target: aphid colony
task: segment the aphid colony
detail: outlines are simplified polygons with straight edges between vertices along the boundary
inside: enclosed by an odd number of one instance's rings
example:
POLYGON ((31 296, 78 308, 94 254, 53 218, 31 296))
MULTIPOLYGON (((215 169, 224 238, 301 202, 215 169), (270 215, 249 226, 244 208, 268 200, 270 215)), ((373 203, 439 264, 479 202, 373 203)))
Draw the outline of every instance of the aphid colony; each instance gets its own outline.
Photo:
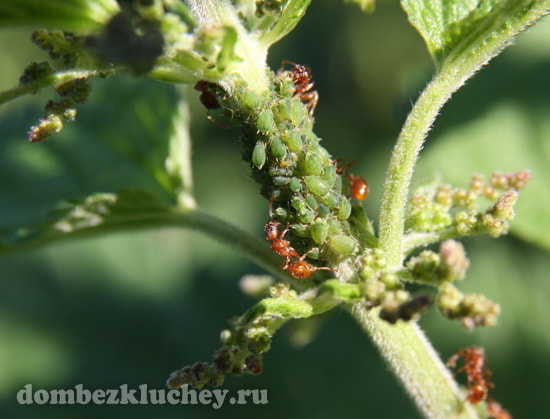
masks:
MULTIPOLYGON (((490 389, 495 385, 485 379, 491 375, 491 371, 486 369, 484 349, 480 347, 472 347, 470 348, 464 348, 449 358, 446 365, 454 368, 458 359, 463 357, 464 365, 456 371, 456 373, 465 372, 467 376, 467 380, 468 394, 467 398, 470 403, 475 404, 487 399, 488 394, 490 389)), ((511 419, 511 415, 494 400, 489 399, 487 403, 487 412, 490 417, 497 419, 511 419)))
POLYGON ((222 104, 226 116, 244 127, 241 138, 243 159, 251 164, 253 178, 262 186, 261 193, 270 201, 270 216, 264 230, 266 239, 270 241, 273 250, 284 258, 282 268, 297 278, 306 278, 316 271, 329 269, 316 266, 305 259, 318 259, 320 265, 329 259, 335 263, 340 256, 348 256, 360 251, 358 241, 352 237, 349 218, 364 212, 360 205, 352 205, 352 199, 360 201, 366 198, 369 190, 366 181, 358 176, 347 174, 350 164, 344 170, 319 143, 320 139, 313 133, 313 112, 318 102, 318 93, 312 90, 311 72, 307 67, 284 61, 283 66, 277 74, 272 74, 273 89, 263 95, 259 95, 243 86, 239 86, 228 96, 218 86, 202 82, 197 83, 196 89, 201 91, 201 101, 209 110, 216 109, 217 104, 222 104), (287 234, 293 236, 293 246, 286 238, 287 234), (284 64, 293 66, 289 71, 284 71, 284 64))

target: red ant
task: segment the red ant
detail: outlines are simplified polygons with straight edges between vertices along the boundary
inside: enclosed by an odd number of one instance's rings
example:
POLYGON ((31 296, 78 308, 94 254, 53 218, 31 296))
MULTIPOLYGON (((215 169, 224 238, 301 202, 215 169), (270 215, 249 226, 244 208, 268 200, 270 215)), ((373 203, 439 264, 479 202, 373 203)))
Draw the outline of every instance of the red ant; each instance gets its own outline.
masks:
POLYGON ((280 75, 284 70, 284 65, 290 65, 294 67, 290 72, 292 80, 295 86, 295 90, 292 96, 296 96, 303 102, 307 102, 307 106, 309 110, 309 115, 312 116, 319 100, 319 96, 317 91, 311 91, 315 83, 311 81, 312 75, 311 69, 305 65, 300 65, 290 61, 285 60, 281 62, 281 67, 278 72, 280 75))
POLYGON ((272 205, 274 198, 269 199, 269 215, 270 221, 264 226, 264 233, 266 240, 271 241, 272 244, 271 249, 281 256, 285 258, 285 261, 281 267, 282 270, 287 270, 294 278, 303 279, 308 277, 314 272, 318 270, 332 270, 331 268, 325 267, 316 267, 305 261, 305 259, 309 253, 317 249, 313 249, 301 256, 295 249, 290 246, 290 242, 284 239, 284 237, 289 230, 288 226, 279 234, 278 228, 280 223, 272 219, 272 205))
POLYGON ((225 125, 218 121, 216 119, 209 115, 210 110, 222 108, 218 101, 214 93, 210 90, 208 81, 198 81, 193 88, 196 90, 202 92, 199 98, 202 104, 206 107, 207 111, 206 118, 222 128, 227 129, 232 127, 225 125))
MULTIPOLYGON (((369 190, 368 186, 368 182, 362 177, 349 174, 348 179, 351 183, 351 194, 356 200, 361 201, 368 197, 369 190)), ((351 162, 344 166, 344 160, 342 159, 332 160, 337 165, 336 172, 338 174, 343 174, 347 172, 357 161, 353 160, 351 162)))
POLYGON ((499 403, 492 399, 489 399, 487 403, 487 411, 488 417, 496 419, 512 419, 512 417, 508 411, 503 408, 502 407, 499 403))
POLYGON ((196 83, 194 87, 195 90, 202 92, 199 98, 202 104, 206 107, 208 111, 214 109, 218 109, 221 107, 216 97, 213 92, 209 88, 209 82, 202 80, 196 83))
POLYGON ((456 371, 455 373, 466 372, 467 376, 468 392, 467 398, 470 403, 474 404, 486 399, 489 389, 495 386, 493 384, 485 380, 485 377, 492 375, 490 371, 485 369, 485 357, 483 348, 477 347, 473 347, 471 348, 461 349, 458 353, 450 357, 446 364, 446 365, 455 368, 457 359, 461 357, 464 359, 464 366, 456 371))

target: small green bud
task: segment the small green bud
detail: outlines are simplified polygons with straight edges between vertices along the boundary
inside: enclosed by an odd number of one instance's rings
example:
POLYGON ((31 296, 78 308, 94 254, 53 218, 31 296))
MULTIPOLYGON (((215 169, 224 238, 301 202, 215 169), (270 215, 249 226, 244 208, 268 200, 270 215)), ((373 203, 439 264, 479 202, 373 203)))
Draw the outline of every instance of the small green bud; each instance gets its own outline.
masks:
POLYGON ((333 235, 328 238, 328 242, 329 246, 335 253, 343 255, 349 255, 353 254, 356 248, 356 243, 354 239, 348 236, 343 234, 333 235))
POLYGON ((252 155, 252 164, 258 169, 262 169, 266 161, 266 150, 265 143, 262 141, 258 141, 254 147, 252 155))
POLYGON ((369 306, 371 307, 375 306, 379 304, 384 294, 385 290, 385 285, 376 279, 374 278, 370 278, 365 281, 365 297, 369 306))
POLYGON ((417 256, 412 257, 407 263, 406 266, 412 275, 414 280, 422 283, 435 284, 440 283, 440 276, 439 272, 440 264, 440 255, 432 251, 424 250, 417 256))
POLYGON ((460 242, 453 240, 447 240, 440 245, 439 256, 440 256, 441 264, 439 270, 441 280, 448 281, 460 280, 464 278, 470 263, 467 257, 463 246, 460 242))
POLYGON ((329 187, 320 177, 316 176, 305 176, 304 179, 308 187, 309 191, 316 195, 316 196, 321 197, 325 196, 329 192, 329 187))
POLYGON ((277 136, 271 140, 270 147, 270 149, 271 153, 274 158, 281 159, 285 157, 287 153, 286 144, 285 146, 284 142, 277 136))

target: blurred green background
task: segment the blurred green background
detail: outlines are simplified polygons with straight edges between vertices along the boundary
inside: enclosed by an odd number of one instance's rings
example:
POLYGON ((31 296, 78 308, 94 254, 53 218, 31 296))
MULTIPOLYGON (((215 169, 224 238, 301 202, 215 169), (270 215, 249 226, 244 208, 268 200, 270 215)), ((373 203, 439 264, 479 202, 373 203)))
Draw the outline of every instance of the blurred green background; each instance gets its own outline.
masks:
MULTIPOLYGON (((246 273, 263 273, 240 254, 196 233, 176 228, 53 245, 39 250, 0 255, 0 418, 184 417, 189 418, 227 417, 420 418, 418 413, 367 337, 346 314, 337 310, 321 318, 319 333, 310 344, 299 349, 290 342, 288 325, 276 336, 272 350, 265 355, 265 372, 258 377, 227 378, 225 389, 258 388, 268 390, 268 406, 225 406, 218 412, 210 406, 19 406, 14 395, 27 383, 46 389, 71 388, 80 383, 89 389, 145 385, 161 389, 171 371, 198 360, 209 360, 228 319, 245 311, 254 301, 238 291, 238 279, 246 273)), ((421 155, 416 181, 437 172, 457 186, 466 186, 473 171, 489 175, 493 169, 509 170, 532 169, 534 180, 521 195, 511 236, 495 240, 485 238, 465 240, 472 267, 460 289, 481 292, 500 303, 503 311, 498 327, 468 332, 431 309, 419 322, 444 360, 460 348, 474 344, 484 345, 496 387, 492 394, 517 418, 545 417, 550 410, 549 386, 550 370, 550 220, 548 216, 550 168, 550 18, 546 18, 471 80, 445 106, 421 155)), ((365 204, 371 217, 376 220, 384 173, 394 141, 411 105, 434 71, 422 41, 397 4, 380 3, 374 15, 362 15, 355 7, 328 0, 317 0, 294 32, 272 48, 268 61, 275 70, 283 59, 309 64, 321 99, 316 111, 316 131, 334 157, 358 161, 354 172, 370 180, 371 194, 365 204)), ((43 103, 54 94, 50 91, 0 106, 0 226, 23 225, 48 211, 59 199, 138 186, 163 195, 149 171, 162 164, 167 128, 177 96, 172 86, 122 75, 95 83, 89 102, 80 108, 78 118, 60 134, 40 144, 27 144, 25 132, 41 116, 43 103)), ((193 161, 197 200, 204 209, 260 237, 267 217, 266 206, 240 157, 237 129, 225 130, 208 121, 195 91, 188 90, 192 111, 193 161)), ((45 58, 29 41, 29 30, 0 30, 0 91, 14 86, 27 63, 45 58)))

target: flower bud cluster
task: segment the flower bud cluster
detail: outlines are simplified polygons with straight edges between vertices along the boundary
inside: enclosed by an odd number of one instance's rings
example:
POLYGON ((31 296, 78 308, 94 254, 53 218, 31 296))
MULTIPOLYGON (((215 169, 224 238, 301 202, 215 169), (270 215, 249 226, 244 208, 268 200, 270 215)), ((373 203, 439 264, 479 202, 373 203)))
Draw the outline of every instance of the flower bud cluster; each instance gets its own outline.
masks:
POLYGON ((168 387, 175 388, 188 384, 200 388, 206 384, 217 386, 223 384, 225 375, 230 374, 239 376, 245 374, 257 375, 263 371, 263 363, 262 354, 270 349, 273 333, 285 322, 285 318, 299 317, 303 315, 303 308, 310 306, 297 298, 296 292, 285 283, 275 283, 269 290, 269 298, 259 303, 233 322, 231 330, 224 330, 221 334, 222 347, 215 352, 211 363, 199 362, 176 371, 171 374, 167 381, 168 387))
POLYGON ((463 294, 453 285, 447 282, 440 286, 437 298, 437 306, 443 315, 451 319, 459 319, 465 328, 472 329, 478 326, 492 326, 496 324, 500 311, 500 306, 496 303, 488 299, 483 295, 474 293, 468 294, 463 294))
POLYGON ((508 232, 508 222, 514 218, 513 208, 518 196, 518 190, 523 188, 531 179, 531 173, 526 170, 504 174, 497 171, 492 174, 490 181, 486 182, 483 176, 479 174, 472 175, 468 189, 454 188, 448 185, 435 182, 421 186, 414 191, 410 199, 406 224, 409 230, 419 232, 431 232, 440 231, 447 227, 454 226, 460 235, 487 233, 495 238, 508 232), (478 201, 481 197, 496 203, 488 209, 481 209, 478 201))

